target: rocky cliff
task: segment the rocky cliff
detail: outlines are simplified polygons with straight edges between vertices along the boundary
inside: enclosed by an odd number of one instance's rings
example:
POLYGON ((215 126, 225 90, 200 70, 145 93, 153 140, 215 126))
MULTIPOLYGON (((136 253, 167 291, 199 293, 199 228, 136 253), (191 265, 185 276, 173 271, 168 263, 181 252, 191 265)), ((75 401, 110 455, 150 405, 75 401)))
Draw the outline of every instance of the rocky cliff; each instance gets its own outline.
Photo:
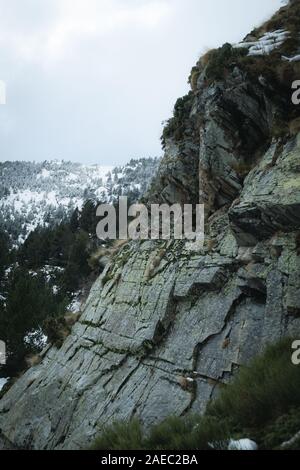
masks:
POLYGON ((145 202, 204 202, 206 206, 206 239, 203 249, 192 252, 184 241, 151 241, 131 242, 123 246, 94 285, 79 320, 60 350, 52 347, 45 352, 41 363, 30 369, 13 385, 0 401, 0 428, 4 437, 17 446, 36 449, 71 449, 86 448, 105 425, 115 420, 136 417, 147 427, 172 414, 181 415, 204 410, 208 401, 217 394, 220 385, 228 382, 237 370, 270 343, 284 335, 300 335, 300 126, 297 127, 298 108, 291 104, 291 81, 299 69, 297 61, 285 61, 281 56, 288 53, 291 59, 299 52, 299 43, 293 18, 300 20, 299 1, 284 8, 260 29, 256 30, 237 49, 228 45, 200 59, 190 77, 192 91, 176 103, 173 119, 169 120, 163 136, 165 154, 159 170, 146 197, 145 202), (260 38, 270 30, 288 33, 275 49, 254 57, 248 54, 246 42, 260 43, 260 38))

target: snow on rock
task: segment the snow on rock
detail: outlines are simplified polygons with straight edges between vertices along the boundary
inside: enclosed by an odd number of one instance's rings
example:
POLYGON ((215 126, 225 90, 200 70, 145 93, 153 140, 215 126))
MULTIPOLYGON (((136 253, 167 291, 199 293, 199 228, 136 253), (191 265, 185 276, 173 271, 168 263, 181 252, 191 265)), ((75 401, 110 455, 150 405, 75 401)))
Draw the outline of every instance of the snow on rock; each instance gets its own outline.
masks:
POLYGON ((280 47, 286 40, 289 36, 289 32, 281 29, 275 31, 266 33, 260 38, 256 41, 252 41, 250 42, 244 41, 234 45, 233 47, 238 48, 248 48, 249 50, 248 56, 261 56, 270 54, 274 50, 280 47))
POLYGON ((54 279, 56 279, 56 277, 57 273, 65 271, 64 270, 64 268, 57 266, 44 265, 43 268, 40 269, 40 272, 44 274, 46 281, 49 282, 54 279))
POLYGON ((233 440, 231 439, 228 446, 228 450, 241 451, 253 451, 258 450, 258 448, 257 444, 253 441, 247 438, 243 439, 237 440, 233 440))
POLYGON ((288 449, 296 443, 300 437, 300 431, 298 431, 292 438, 287 441, 283 442, 280 446, 280 448, 284 450, 284 449, 288 449))
POLYGON ((76 293, 73 299, 69 305, 68 304, 67 310, 73 313, 77 313, 80 312, 81 308, 81 306, 82 302, 80 298, 81 292, 81 291, 77 293, 76 293))
POLYGON ((1 391, 5 385, 8 381, 10 379, 6 378, 0 378, 0 393, 1 391))
POLYGON ((292 57, 288 58, 290 57, 282 56, 282 59, 287 61, 292 62, 300 61, 300 54, 296 55, 292 57))
POLYGON ((38 329, 27 334, 24 338, 24 343, 32 345, 38 348, 42 348, 46 346, 47 344, 48 339, 46 335, 43 332, 41 328, 38 329))

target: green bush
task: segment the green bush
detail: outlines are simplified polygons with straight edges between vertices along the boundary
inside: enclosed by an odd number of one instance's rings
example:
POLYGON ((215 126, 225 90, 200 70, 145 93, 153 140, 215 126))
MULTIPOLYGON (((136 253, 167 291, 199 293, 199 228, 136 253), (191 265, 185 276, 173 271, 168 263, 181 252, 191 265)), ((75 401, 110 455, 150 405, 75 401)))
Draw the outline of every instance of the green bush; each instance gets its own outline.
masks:
MULTIPOLYGON (((293 408, 290 412, 279 417, 274 422, 270 424, 260 432, 257 433, 257 439, 260 443, 260 447, 263 449, 273 449, 278 447, 284 442, 289 441, 291 437, 297 433, 300 429, 300 408, 293 408)), ((300 447, 298 445, 298 450, 300 447)))
POLYGON ((15 267, 9 275, 9 279, 5 305, 0 306, 0 323, 1 339, 6 342, 7 352, 7 364, 0 369, 3 376, 13 376, 25 367, 24 358, 29 354, 34 354, 40 351, 44 346, 42 325, 47 317, 56 317, 62 314, 65 310, 67 301, 59 296, 55 296, 51 287, 45 278, 42 274, 33 275, 23 268, 15 267), (27 341, 23 338, 27 337, 27 341))
POLYGON ((193 97, 193 93, 191 92, 186 95, 178 99, 175 104, 173 113, 173 117, 168 120, 165 125, 161 139, 163 147, 164 149, 165 145, 166 139, 172 137, 177 141, 183 138, 185 127, 186 120, 188 119, 190 114, 193 97))
MULTIPOLYGON (((255 440, 261 449, 270 449, 278 447, 281 443, 290 439, 300 428, 300 367, 292 365, 291 358, 291 339, 287 338, 273 345, 268 347, 264 353, 256 358, 247 366, 242 367, 233 382, 220 390, 219 397, 210 403, 204 416, 171 417, 150 429, 149 434, 145 434, 141 425, 136 419, 128 423, 118 423, 106 429, 93 445, 92 449, 109 450, 124 450, 135 449, 158 450, 200 450, 227 449, 229 439, 247 437, 255 440)), ((292 448, 299 448, 297 441, 292 448)))
POLYGON ((199 66, 194 66, 191 71, 188 81, 188 82, 191 86, 192 91, 195 92, 197 89, 197 82, 200 75, 200 71, 199 66))
POLYGON ((262 27, 266 31, 273 31, 277 29, 281 29, 282 28, 292 32, 296 31, 299 32, 300 22, 300 5, 298 1, 291 4, 283 7, 276 12, 271 19, 266 22, 262 27))
POLYGON ((222 390, 219 397, 208 406, 207 413, 212 416, 222 419, 230 417, 231 422, 236 426, 243 428, 249 428, 264 425, 270 421, 289 411, 291 407, 300 406, 300 367, 293 365, 291 361, 291 346, 292 340, 287 338, 274 345, 269 346, 263 355, 257 357, 247 366, 242 367, 234 381, 222 390))
POLYGON ((138 450, 143 449, 143 432, 142 427, 138 420, 135 419, 127 423, 125 422, 115 422, 112 426, 105 428, 99 438, 96 439, 91 448, 93 450, 138 450))
POLYGON ((57 316, 49 316, 44 320, 43 325, 43 330, 48 339, 48 342, 54 345, 59 349, 68 335, 70 334, 71 330, 66 323, 64 316, 62 314, 57 316))
POLYGON ((161 423, 151 428, 149 435, 145 434, 141 425, 137 419, 133 420, 128 423, 123 422, 115 423, 111 426, 105 429, 100 437, 96 439, 91 448, 94 450, 137 450, 141 449, 150 450, 204 450, 225 449, 228 447, 229 433, 226 424, 220 425, 220 421, 211 417, 188 416, 184 418, 172 416, 165 420, 161 423))
POLYGON ((174 449, 179 450, 212 450, 212 442, 215 449, 224 449, 228 448, 229 432, 225 422, 221 427, 219 420, 211 417, 190 416, 185 418, 171 417, 167 419, 160 424, 153 427, 146 442, 146 448, 152 450, 170 450, 174 449))
POLYGON ((248 50, 245 48, 233 48, 231 44, 225 43, 223 46, 211 52, 210 59, 206 69, 206 75, 207 79, 212 80, 219 80, 223 79, 229 67, 234 63, 236 59, 246 56, 248 54, 248 50))

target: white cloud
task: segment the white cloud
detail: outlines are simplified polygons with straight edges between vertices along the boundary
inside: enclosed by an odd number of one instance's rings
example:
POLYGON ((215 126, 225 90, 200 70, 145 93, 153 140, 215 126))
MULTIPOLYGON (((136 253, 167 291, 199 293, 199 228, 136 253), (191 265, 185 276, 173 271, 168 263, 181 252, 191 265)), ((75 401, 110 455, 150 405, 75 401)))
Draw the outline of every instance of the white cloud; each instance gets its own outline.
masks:
POLYGON ((225 42, 238 42, 255 26, 259 24, 281 5, 281 0, 253 0, 249 3, 238 0, 9 0, 0 0, 0 78, 7 83, 7 104, 0 107, 0 160, 33 159, 39 160, 57 158, 106 164, 117 164, 138 156, 160 155, 161 122, 171 116, 175 100, 188 91, 187 76, 205 46, 216 47, 225 42))
POLYGON ((2 80, 0 80, 0 105, 5 105, 6 103, 6 85, 4 81, 2 80))
POLYGON ((107 36, 133 28, 144 30, 145 28, 153 29, 160 25, 163 19, 167 17, 170 8, 165 0, 152 0, 136 2, 132 0, 52 0, 56 5, 56 17, 41 28, 38 21, 31 29, 24 29, 21 24, 10 25, 6 29, 5 16, 0 19, 0 45, 3 50, 11 50, 21 60, 37 62, 44 64, 63 59, 72 47, 74 42, 86 38, 107 36))

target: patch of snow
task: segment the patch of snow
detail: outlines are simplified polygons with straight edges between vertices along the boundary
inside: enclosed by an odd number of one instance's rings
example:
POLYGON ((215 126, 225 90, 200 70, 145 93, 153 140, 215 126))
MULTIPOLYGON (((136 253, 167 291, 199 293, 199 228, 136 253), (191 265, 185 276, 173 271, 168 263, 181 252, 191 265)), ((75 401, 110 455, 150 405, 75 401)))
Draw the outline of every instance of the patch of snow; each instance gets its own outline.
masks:
POLYGON ((282 56, 282 59, 287 61, 292 62, 300 61, 300 54, 289 58, 290 57, 282 56))
POLYGON ((75 294, 73 299, 71 303, 68 305, 67 310, 73 313, 76 313, 80 312, 81 308, 82 301, 80 300, 81 292, 82 291, 80 291, 75 294))
MULTIPOLYGON (((40 272, 44 274, 46 281, 49 282, 54 278, 55 280, 57 273, 65 271, 64 270, 64 268, 58 266, 44 265, 40 270, 40 272)), ((55 295, 58 291, 58 289, 56 285, 52 286, 53 292, 55 295)))
POLYGON ((47 198, 46 200, 48 205, 55 207, 58 207, 58 201, 57 203, 56 192, 54 191, 52 191, 48 193, 47 198))
POLYGON ((190 377, 188 377, 186 378, 187 382, 192 383, 194 382, 194 379, 190 377))
POLYGON ((274 50, 280 47, 287 40, 289 36, 289 32, 281 29, 271 32, 267 32, 256 41, 246 42, 246 41, 233 45, 234 48, 249 48, 248 56, 259 56, 268 55, 274 50))
POLYGON ((102 186, 100 187, 99 188, 95 190, 95 194, 97 198, 103 199, 107 198, 108 192, 106 187, 102 186))
POLYGON ((113 166, 109 166, 91 165, 86 165, 83 167, 85 167, 87 171, 92 173, 93 177, 94 178, 98 177, 96 178, 103 179, 105 182, 107 179, 108 174, 112 172, 114 168, 113 166))
POLYGON ((42 172, 37 175, 37 179, 41 179, 39 178, 45 179, 50 177, 51 173, 50 171, 44 168, 43 167, 42 172))
POLYGON ((0 378, 0 393, 1 391, 7 382, 8 382, 9 378, 0 378))
POLYGON ((9 274, 11 273, 13 269, 16 265, 10 265, 7 269, 6 267, 4 274, 5 278, 8 278, 9 274))
POLYGON ((24 342, 28 344, 31 344, 37 347, 45 347, 47 344, 48 339, 46 335, 44 335, 41 329, 38 329, 27 334, 24 338, 24 342))
POLYGON ((56 295, 59 291, 59 287, 55 285, 53 285, 52 288, 53 294, 56 295))
POLYGON ((65 178, 67 182, 69 182, 78 181, 79 177, 79 175, 74 173, 70 173, 65 177, 67 178, 65 178))
POLYGON ((241 451, 254 451, 258 450, 258 448, 257 444, 253 441, 247 438, 243 439, 237 440, 233 440, 231 439, 228 446, 228 450, 241 451))

